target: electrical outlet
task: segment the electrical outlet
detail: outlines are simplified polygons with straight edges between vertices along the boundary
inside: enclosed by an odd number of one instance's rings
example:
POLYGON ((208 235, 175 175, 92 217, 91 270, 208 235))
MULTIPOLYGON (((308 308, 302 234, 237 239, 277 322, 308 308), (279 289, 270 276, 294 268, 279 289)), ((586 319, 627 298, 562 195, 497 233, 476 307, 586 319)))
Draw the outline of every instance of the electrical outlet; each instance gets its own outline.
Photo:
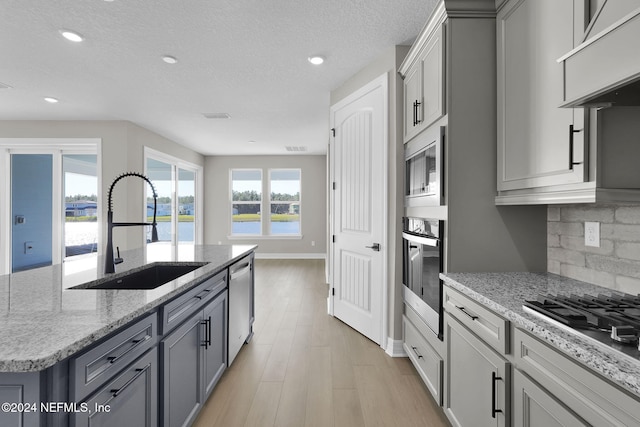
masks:
POLYGON ((34 250, 34 243, 31 241, 26 241, 28 242, 24 242, 24 254, 32 254, 34 250))
POLYGON ((311 241, 311 246, 315 246, 315 241, 311 241))
POLYGON ((584 233, 585 239, 585 246, 600 247, 600 222, 585 222, 585 229, 584 233))

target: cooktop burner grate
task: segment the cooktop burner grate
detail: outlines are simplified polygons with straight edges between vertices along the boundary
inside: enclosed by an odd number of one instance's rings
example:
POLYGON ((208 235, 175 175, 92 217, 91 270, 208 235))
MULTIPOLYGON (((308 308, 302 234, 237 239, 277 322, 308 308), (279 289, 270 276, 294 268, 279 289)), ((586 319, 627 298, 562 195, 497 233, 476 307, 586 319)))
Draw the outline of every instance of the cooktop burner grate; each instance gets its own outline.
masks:
POLYGON ((540 295, 537 300, 525 301, 523 306, 526 311, 541 315, 541 317, 552 320, 556 323, 579 335, 587 336, 607 346, 612 347, 636 358, 640 358, 638 343, 640 335, 640 296, 626 295, 600 295, 596 296, 586 295, 565 295, 548 295, 540 295))

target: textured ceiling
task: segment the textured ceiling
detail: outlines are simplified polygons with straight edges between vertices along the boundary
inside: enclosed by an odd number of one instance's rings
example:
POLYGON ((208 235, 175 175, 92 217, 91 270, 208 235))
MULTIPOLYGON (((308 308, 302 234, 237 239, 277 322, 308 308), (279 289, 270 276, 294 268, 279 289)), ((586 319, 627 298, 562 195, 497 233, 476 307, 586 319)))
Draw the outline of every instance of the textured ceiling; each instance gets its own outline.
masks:
POLYGON ((289 154, 285 146, 305 146, 310 154, 325 153, 328 139, 329 93, 393 45, 410 44, 427 20, 436 0, 37 0, 0 0, 0 83, 12 88, 0 90, 0 120, 128 120, 206 155, 253 154, 289 154), (59 29, 70 29, 85 36, 83 43, 71 43, 60 36, 59 29), (314 54, 326 56, 325 64, 316 67, 308 63, 307 57, 314 54), (206 119, 202 113, 230 113, 230 119, 206 119), (170 66, 161 60, 162 55, 174 55, 180 62, 170 66), (43 101, 44 96, 59 98, 59 104, 49 104, 43 101))

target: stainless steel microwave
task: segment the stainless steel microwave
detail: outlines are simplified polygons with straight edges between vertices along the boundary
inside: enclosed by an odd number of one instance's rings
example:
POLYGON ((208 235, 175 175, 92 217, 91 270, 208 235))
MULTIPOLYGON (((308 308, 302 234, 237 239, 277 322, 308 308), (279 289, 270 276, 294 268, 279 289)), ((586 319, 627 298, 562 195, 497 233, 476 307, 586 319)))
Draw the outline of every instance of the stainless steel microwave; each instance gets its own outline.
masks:
POLYGON ((443 179, 444 173, 444 150, 445 126, 435 126, 431 129, 427 129, 405 145, 405 206, 409 207, 420 206, 439 206, 444 204, 444 184, 443 179))

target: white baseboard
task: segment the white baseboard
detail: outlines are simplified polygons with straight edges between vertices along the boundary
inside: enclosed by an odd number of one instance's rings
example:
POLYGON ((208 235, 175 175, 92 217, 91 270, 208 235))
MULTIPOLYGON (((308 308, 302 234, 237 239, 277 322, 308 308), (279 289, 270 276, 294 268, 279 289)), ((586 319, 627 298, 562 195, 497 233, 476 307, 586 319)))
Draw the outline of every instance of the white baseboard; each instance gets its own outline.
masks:
POLYGON ((388 337, 387 342, 387 347, 385 351, 389 356, 394 357, 408 357, 408 356, 404 349, 403 344, 403 340, 394 340, 388 337))
POLYGON ((255 259, 321 259, 326 260, 326 253, 265 253, 255 252, 255 259))

